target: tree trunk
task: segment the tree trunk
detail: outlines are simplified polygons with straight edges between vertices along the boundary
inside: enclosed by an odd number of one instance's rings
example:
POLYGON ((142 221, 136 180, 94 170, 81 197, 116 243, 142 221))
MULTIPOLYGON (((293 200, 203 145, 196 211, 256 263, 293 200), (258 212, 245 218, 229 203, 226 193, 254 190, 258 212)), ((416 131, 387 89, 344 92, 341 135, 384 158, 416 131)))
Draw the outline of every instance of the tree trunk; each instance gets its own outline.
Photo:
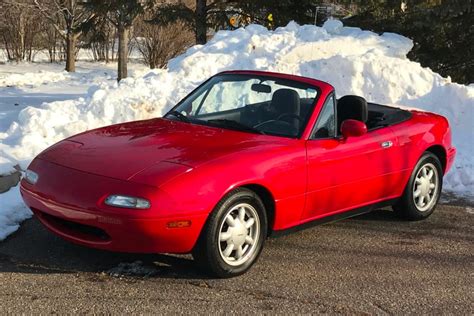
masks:
POLYGON ((129 28, 122 26, 121 25, 118 29, 119 36, 119 40, 118 63, 118 76, 117 81, 120 81, 122 79, 127 77, 127 72, 128 50, 128 42, 129 28))
POLYGON ((108 64, 109 62, 109 48, 110 50, 109 38, 107 34, 106 41, 104 44, 105 48, 104 46, 104 53, 105 63, 108 64))
POLYGON ((66 43, 66 69, 64 69, 68 72, 75 72, 75 60, 76 40, 74 34, 70 33, 67 34, 66 43))
POLYGON ((8 41, 5 35, 3 35, 4 43, 7 55, 7 60, 10 61, 12 60, 12 57, 8 43, 8 41))
POLYGON ((116 43, 117 33, 115 29, 114 28, 113 34, 112 41, 111 58, 112 63, 114 60, 115 62, 115 51, 116 43))
POLYGON ((207 41, 207 7, 206 0, 196 0, 195 23, 195 27, 196 44, 205 44, 207 41))

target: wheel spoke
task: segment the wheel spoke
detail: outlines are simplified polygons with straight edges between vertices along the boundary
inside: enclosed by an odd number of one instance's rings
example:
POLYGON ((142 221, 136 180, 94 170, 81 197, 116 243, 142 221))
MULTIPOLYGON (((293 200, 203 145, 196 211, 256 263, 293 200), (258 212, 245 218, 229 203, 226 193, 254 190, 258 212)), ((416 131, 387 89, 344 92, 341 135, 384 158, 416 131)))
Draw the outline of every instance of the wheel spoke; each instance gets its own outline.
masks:
POLYGON ((231 237, 231 233, 228 231, 226 232, 224 232, 220 234, 220 241, 226 241, 231 237))
POLYGON ((227 214, 226 220, 225 218, 227 224, 232 227, 236 226, 235 225, 235 220, 230 213, 228 216, 227 214))
POLYGON ((423 177, 426 177, 427 175, 427 168, 425 167, 422 168, 422 173, 423 177))
POLYGON ((243 253, 242 245, 241 245, 237 247, 236 252, 236 259, 240 259, 242 257, 243 253))
POLYGON ((432 197, 428 194, 426 196, 426 202, 427 204, 430 203, 432 197))
POLYGON ((239 215, 239 220, 242 222, 244 222, 245 218, 245 209, 244 207, 240 207, 239 210, 238 217, 239 215))
POLYGON ((421 193, 421 191, 422 190, 418 189, 414 192, 414 197, 419 197, 421 193))
POLYGON ((431 179, 433 177, 434 173, 434 171, 432 170, 430 170, 427 175, 428 179, 431 179))
POLYGON ((422 182, 420 178, 416 178, 415 180, 416 184, 421 184, 422 182))
POLYGON ((433 189, 437 186, 433 183, 431 183, 429 187, 431 189, 433 189))
POLYGON ((253 237, 247 236, 246 235, 245 242, 246 244, 253 245, 254 241, 252 238, 253 237))
POLYGON ((253 218, 249 218, 247 221, 246 223, 245 221, 245 226, 247 229, 254 225, 255 221, 253 218))
POLYGON ((234 244, 232 243, 228 243, 226 248, 223 252, 223 255, 227 257, 230 256, 230 255, 234 249, 234 244))
POLYGON ((418 200, 418 203, 420 207, 423 207, 424 205, 425 196, 420 196, 418 200))

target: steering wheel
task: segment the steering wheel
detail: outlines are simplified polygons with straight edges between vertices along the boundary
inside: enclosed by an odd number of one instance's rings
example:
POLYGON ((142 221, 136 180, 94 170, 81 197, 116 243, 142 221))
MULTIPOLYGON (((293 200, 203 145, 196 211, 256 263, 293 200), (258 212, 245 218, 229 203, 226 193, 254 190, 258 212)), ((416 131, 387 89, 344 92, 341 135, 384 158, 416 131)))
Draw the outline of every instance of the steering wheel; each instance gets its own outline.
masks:
POLYGON ((276 119, 270 119, 272 120, 268 120, 257 124, 252 127, 254 128, 258 128, 271 123, 277 122, 284 123, 290 125, 290 123, 284 121, 280 121, 276 119))
POLYGON ((279 118, 275 119, 278 121, 282 121, 284 117, 288 118, 292 118, 297 119, 300 123, 302 122, 302 118, 298 115, 293 113, 284 113, 277 117, 279 118))
POLYGON ((283 113, 275 119, 268 120, 255 125, 253 128, 257 128, 274 122, 278 122, 283 123, 289 125, 291 125, 291 123, 290 123, 283 119, 283 118, 287 117, 288 118, 294 118, 301 122, 302 120, 302 118, 296 114, 290 113, 283 113))

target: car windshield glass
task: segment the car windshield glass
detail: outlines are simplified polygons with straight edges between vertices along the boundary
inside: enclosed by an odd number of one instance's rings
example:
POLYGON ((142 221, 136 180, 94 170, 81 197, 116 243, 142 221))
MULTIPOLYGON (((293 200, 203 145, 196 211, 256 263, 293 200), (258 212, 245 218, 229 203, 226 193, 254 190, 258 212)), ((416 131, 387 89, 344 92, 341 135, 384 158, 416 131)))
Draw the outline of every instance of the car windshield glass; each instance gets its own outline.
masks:
POLYGON ((286 80, 268 76, 240 74, 222 74, 212 78, 199 87, 183 100, 178 105, 165 115, 166 118, 187 122, 243 131, 253 133, 273 135, 287 137, 299 137, 303 131, 312 112, 318 93, 317 89, 311 85, 290 80, 286 80))

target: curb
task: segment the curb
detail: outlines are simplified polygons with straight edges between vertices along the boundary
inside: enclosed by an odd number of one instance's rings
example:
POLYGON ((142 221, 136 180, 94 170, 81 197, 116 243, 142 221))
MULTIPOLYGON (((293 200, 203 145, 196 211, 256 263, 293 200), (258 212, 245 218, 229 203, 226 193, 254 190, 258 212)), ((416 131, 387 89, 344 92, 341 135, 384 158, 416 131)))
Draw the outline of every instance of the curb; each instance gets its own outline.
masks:
POLYGON ((0 176, 0 193, 2 193, 6 192, 12 187, 16 186, 19 182, 21 178, 21 173, 18 171, 16 171, 10 175, 0 176))

